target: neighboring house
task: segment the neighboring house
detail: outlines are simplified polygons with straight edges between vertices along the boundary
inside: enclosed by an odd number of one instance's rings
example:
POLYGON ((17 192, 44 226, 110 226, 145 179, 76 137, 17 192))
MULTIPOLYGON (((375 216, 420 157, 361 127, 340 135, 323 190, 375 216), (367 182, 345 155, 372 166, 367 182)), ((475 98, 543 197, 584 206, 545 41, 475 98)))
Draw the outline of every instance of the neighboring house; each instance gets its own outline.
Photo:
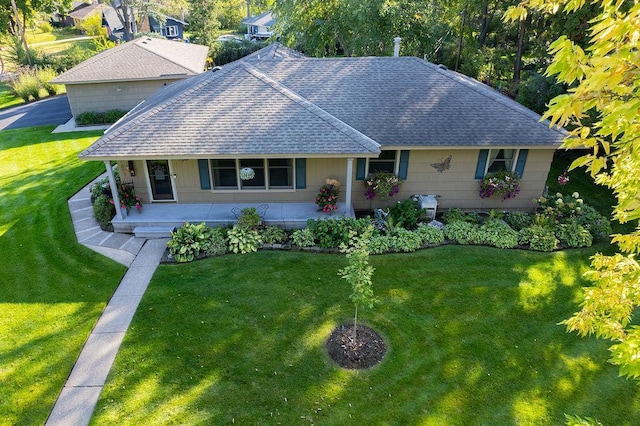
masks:
POLYGON ((71 6, 71 10, 66 13, 56 12, 53 15, 51 19, 54 24, 61 27, 80 27, 85 19, 90 16, 97 13, 101 14, 103 10, 110 6, 90 1, 80 1, 72 2, 71 6))
POLYGON ((366 209, 380 205, 365 198, 364 178, 371 172, 385 170, 397 174, 405 181, 394 200, 403 200, 415 194, 436 194, 441 208, 457 207, 465 209, 532 209, 532 199, 542 195, 554 152, 567 132, 547 126, 535 113, 477 81, 415 57, 309 58, 275 43, 240 60, 168 86, 130 112, 80 155, 81 160, 103 160, 111 173, 110 161, 117 161, 123 180, 134 182, 137 192, 147 202, 210 203, 215 210, 217 203, 311 203, 327 177, 342 181, 340 200, 347 208, 366 209), (521 175, 521 192, 515 199, 503 200, 479 198, 479 180, 489 171, 501 168, 512 170, 521 175), (239 170, 252 167, 255 177, 243 181, 239 170))
POLYGON ((147 37, 143 37, 102 52, 76 66, 55 78, 52 83, 65 84, 72 113, 75 117, 82 112, 91 111, 102 112, 113 109, 130 110, 161 88, 174 82, 200 73, 204 70, 209 47, 200 45, 147 37))
MULTIPOLYGON (((125 35, 124 26, 118 17, 116 10, 113 7, 109 6, 104 8, 103 13, 103 24, 107 29, 109 39, 116 42, 121 42, 125 41, 125 35)), ((137 33, 136 23, 133 18, 129 24, 131 33, 137 33)), ((135 16, 132 9, 129 9, 129 16, 135 16)))
POLYGON ((170 40, 176 39, 180 40, 184 38, 184 32, 185 28, 188 24, 185 22, 175 18, 157 14, 157 16, 163 18, 160 20, 154 16, 149 15, 139 24, 138 31, 143 32, 152 32, 157 33, 170 40), (163 23, 159 21, 164 20, 163 23))
POLYGON ((270 38, 273 34, 271 27, 277 22, 273 16, 272 12, 268 11, 254 17, 246 18, 241 22, 247 26, 247 34, 244 36, 248 39, 257 39, 264 40, 270 38))

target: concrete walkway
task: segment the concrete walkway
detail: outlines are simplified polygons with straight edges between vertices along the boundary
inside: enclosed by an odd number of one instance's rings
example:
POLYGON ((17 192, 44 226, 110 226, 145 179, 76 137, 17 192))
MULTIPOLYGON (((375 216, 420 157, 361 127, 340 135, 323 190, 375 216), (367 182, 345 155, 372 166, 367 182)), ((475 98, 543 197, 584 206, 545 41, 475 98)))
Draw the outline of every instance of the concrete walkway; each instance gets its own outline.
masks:
POLYGON ((87 340, 45 425, 88 425, 107 377, 128 327, 166 248, 167 239, 156 239, 148 240, 127 235, 102 231, 93 216, 93 210, 90 200, 89 185, 71 198, 68 202, 77 238, 80 243, 123 264, 129 268, 87 340))

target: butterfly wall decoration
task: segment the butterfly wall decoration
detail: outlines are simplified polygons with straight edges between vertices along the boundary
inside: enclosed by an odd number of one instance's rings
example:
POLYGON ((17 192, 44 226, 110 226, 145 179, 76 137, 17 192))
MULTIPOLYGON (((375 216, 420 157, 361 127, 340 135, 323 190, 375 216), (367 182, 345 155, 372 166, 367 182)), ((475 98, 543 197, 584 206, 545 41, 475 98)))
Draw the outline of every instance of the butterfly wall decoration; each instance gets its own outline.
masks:
POLYGON ((452 155, 449 155, 449 156, 439 163, 431 163, 431 167, 435 168, 437 171, 441 173, 445 171, 450 169, 451 162, 452 158, 452 155))

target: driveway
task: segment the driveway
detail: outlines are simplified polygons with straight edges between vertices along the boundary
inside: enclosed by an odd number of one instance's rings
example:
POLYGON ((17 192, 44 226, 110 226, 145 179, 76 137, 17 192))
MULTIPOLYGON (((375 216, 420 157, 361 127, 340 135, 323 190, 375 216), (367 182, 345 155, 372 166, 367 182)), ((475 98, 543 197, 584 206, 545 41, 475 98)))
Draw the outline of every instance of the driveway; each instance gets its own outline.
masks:
POLYGON ((0 130, 39 126, 46 125, 58 125, 63 124, 70 120, 72 116, 68 100, 66 95, 61 95, 39 101, 18 106, 2 110, 0 110, 0 130))

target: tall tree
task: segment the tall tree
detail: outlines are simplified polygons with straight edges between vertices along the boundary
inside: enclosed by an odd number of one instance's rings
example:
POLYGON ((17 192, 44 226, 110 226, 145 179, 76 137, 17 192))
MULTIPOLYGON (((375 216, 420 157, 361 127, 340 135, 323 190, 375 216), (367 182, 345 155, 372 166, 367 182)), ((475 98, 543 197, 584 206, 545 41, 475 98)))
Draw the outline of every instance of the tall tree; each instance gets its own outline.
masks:
MULTIPOLYGON (((640 45, 640 3, 609 0, 593 0, 593 4, 598 8, 598 15, 590 24, 590 37, 586 51, 566 36, 562 36, 551 45, 553 60, 546 73, 571 86, 569 93, 553 98, 546 116, 553 123, 573 128, 564 143, 565 148, 589 147, 591 153, 575 161, 571 167, 585 166, 596 182, 612 189, 617 201, 613 211, 613 217, 621 223, 640 220, 640 117, 640 63, 638 52, 640 45), (597 120, 586 120, 592 110, 597 116, 597 120)), ((640 265, 636 258, 640 250, 640 226, 635 222, 635 231, 615 235, 612 242, 617 244, 618 253, 611 256, 596 254, 592 259, 591 269, 586 275, 594 284, 586 289, 581 311, 565 322, 567 328, 582 335, 593 334, 613 341, 610 362, 619 366, 621 375, 636 378, 640 377, 640 358, 637 353, 640 346, 640 326, 633 325, 633 314, 640 305, 640 265)), ((556 14, 561 9, 569 15, 585 7, 585 0, 526 0, 510 10, 505 17, 512 20, 525 19, 530 8, 556 14)))
POLYGON ((198 43, 212 47, 216 40, 220 26, 218 18, 219 12, 219 4, 217 0, 189 0, 189 8, 190 30, 193 40, 198 43))

